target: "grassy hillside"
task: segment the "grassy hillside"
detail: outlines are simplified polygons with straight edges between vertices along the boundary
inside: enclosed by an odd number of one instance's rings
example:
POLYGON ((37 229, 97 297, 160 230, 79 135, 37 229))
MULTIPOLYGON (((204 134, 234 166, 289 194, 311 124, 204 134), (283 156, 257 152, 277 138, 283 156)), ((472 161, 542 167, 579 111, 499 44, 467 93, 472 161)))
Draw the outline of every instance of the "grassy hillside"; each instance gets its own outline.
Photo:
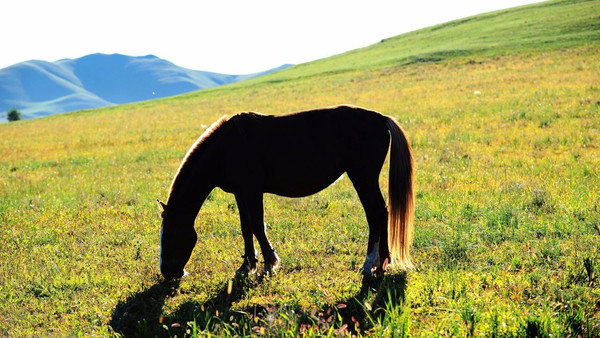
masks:
POLYGON ((347 52, 330 58, 296 66, 291 70, 255 80, 256 82, 267 81, 279 81, 325 73, 330 74, 352 70, 365 70, 450 59, 455 57, 480 56, 495 56, 518 52, 548 50, 577 46, 583 43, 597 43, 600 39, 600 21, 598 17, 599 7, 597 1, 577 0, 565 0, 561 1, 549 1, 522 7, 493 12, 457 20, 390 38, 368 47, 347 52))
MULTIPOLYGON (((0 125, 0 333, 12 335, 98 335, 157 336, 207 334, 274 335, 371 333, 380 336, 413 335, 600 336, 600 176, 600 73, 598 27, 599 1, 568 2, 556 1, 469 18, 390 39, 373 46, 297 67, 261 79, 165 99, 0 125), (348 102, 396 116, 409 136, 415 153, 417 193, 414 252, 415 269, 407 273, 391 272, 383 280, 364 280, 357 271, 366 253, 367 224, 358 199, 347 177, 317 195, 297 200, 265 195, 265 216, 271 238, 283 261, 280 273, 268 279, 232 280, 243 249, 234 197, 215 189, 195 222, 200 238, 187 269, 191 273, 178 284, 162 283, 158 270, 160 220, 155 198, 164 199, 173 176, 186 150, 209 124, 222 115, 251 110, 275 114, 348 102)), ((387 187, 386 166, 380 180, 387 187)))

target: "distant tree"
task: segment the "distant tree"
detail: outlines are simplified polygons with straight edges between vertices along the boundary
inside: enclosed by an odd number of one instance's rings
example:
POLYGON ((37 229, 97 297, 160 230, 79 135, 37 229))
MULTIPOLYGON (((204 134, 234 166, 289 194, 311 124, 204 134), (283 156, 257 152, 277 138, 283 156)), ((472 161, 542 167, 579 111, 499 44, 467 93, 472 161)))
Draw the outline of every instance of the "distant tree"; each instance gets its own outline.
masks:
POLYGON ((8 111, 6 116, 8 121, 10 122, 17 121, 22 119, 22 115, 20 111, 17 109, 15 108, 13 108, 8 111))

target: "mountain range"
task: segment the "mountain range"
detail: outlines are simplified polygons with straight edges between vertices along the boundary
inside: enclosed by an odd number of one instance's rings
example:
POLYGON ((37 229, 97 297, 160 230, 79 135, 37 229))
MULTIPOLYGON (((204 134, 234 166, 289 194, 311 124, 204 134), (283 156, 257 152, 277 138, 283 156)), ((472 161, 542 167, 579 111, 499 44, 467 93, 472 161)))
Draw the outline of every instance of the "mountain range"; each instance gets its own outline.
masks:
POLYGON ((13 108, 19 109, 25 119, 72 111, 140 101, 175 95, 187 92, 236 82, 271 73, 289 67, 285 65, 263 72, 245 75, 231 75, 187 69, 152 55, 136 57, 118 54, 93 54, 75 59, 64 59, 54 62, 34 60, 23 62, 0 70, 0 118, 5 118, 4 113, 13 108))

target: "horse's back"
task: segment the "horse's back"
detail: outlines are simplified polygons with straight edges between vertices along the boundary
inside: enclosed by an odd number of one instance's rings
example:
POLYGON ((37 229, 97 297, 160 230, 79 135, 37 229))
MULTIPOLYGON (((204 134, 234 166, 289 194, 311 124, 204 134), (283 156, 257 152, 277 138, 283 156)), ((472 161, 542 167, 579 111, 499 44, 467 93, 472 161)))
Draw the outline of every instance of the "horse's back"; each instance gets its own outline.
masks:
POLYGON ((373 166, 373 171, 379 173, 389 145, 389 136, 383 115, 376 112, 348 105, 276 116, 269 116, 251 113, 238 115, 245 139, 247 151, 252 158, 252 162, 259 167, 263 177, 265 191, 286 196, 303 196, 318 192, 328 186, 343 173, 354 167, 359 167, 364 161, 364 166, 373 166))
POLYGON ((252 141, 265 148, 283 146, 287 148, 291 147, 298 150, 306 149, 314 152, 314 145, 318 144, 322 147, 333 147, 338 144, 343 144, 345 149, 354 144, 369 142, 363 137, 381 133, 387 130, 383 117, 380 113, 353 106, 338 106, 334 107, 312 110, 276 116, 250 113, 245 120, 244 127, 247 132, 252 134, 252 141))

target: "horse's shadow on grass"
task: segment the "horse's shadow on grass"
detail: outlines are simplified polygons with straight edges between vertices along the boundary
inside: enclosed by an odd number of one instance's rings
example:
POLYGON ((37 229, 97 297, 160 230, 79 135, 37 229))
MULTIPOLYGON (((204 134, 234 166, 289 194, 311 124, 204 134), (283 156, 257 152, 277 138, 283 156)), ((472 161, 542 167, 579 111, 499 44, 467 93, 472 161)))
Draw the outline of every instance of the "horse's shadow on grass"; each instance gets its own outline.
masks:
POLYGON ((113 331, 127 336, 161 336, 161 329, 166 333, 162 327, 163 318, 162 315, 163 306, 167 298, 175 296, 179 287, 179 281, 165 281, 156 284, 145 290, 129 297, 124 301, 120 301, 114 309, 109 323, 113 331))
POLYGON ((125 301, 120 301, 113 311, 109 324, 115 332, 127 337, 139 337, 184 336, 191 333, 189 323, 194 322, 201 330, 210 326, 214 327, 222 317, 231 313, 241 318, 246 314, 241 311, 230 311, 232 304, 242 299, 248 290, 257 284, 246 278, 236 277, 224 286, 211 298, 203 303, 189 301, 180 305, 173 314, 163 315, 163 307, 168 298, 175 297, 179 292, 179 281, 162 281, 145 290, 128 297, 125 301))
POLYGON ((407 285, 407 274, 403 272, 379 277, 363 277, 359 292, 332 305, 328 305, 318 309, 302 309, 298 305, 290 304, 282 306, 256 305, 250 308, 235 310, 231 308, 233 304, 243 299, 249 291, 261 283, 262 279, 254 280, 237 277, 222 286, 216 294, 205 302, 189 301, 182 304, 171 314, 163 315, 164 302, 178 293, 179 282, 159 282, 148 289, 133 295, 118 304, 113 311, 110 325, 114 331, 128 337, 167 336, 184 336, 203 331, 215 332, 219 326, 226 327, 241 335, 249 335, 255 329, 273 324, 273 317, 295 315, 289 321, 294 321, 299 334, 306 327, 317 328, 334 324, 336 329, 347 327, 348 332, 364 331, 369 329, 386 315, 386 311, 403 303, 407 285), (331 318, 334 318, 334 323, 330 323, 331 318))

